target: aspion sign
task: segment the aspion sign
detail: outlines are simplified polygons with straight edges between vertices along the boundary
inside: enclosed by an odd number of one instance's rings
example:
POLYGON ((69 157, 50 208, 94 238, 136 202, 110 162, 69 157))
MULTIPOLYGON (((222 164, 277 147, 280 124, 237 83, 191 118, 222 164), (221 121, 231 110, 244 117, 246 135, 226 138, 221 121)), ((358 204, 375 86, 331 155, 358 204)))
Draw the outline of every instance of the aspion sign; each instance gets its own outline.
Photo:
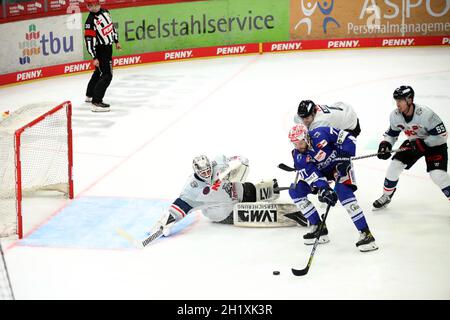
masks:
POLYGON ((290 0, 290 35, 292 40, 303 39, 350 38, 360 37, 413 36, 427 36, 446 35, 450 33, 450 0, 354 0, 350 1, 338 0, 290 0))

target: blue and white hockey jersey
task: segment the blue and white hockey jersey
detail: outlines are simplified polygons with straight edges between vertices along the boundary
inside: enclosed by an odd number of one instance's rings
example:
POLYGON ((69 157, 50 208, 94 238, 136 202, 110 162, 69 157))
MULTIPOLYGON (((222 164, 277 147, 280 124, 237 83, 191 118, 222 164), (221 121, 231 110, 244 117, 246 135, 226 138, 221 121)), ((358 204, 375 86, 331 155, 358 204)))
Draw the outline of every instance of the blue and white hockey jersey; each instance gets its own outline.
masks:
POLYGON ((355 138, 346 131, 337 129, 332 127, 319 127, 309 131, 311 141, 311 145, 307 152, 302 154, 297 150, 293 150, 294 165, 299 171, 299 176, 300 180, 304 181, 313 188, 319 189, 328 186, 327 180, 333 179, 336 166, 336 158, 355 156, 356 147, 355 138))

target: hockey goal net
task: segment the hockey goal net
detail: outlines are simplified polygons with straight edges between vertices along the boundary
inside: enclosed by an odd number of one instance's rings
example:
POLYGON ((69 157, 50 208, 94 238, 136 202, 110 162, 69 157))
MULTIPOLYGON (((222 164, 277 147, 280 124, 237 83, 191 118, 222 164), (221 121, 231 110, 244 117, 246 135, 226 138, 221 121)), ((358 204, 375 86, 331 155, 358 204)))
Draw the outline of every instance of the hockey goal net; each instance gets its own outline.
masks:
POLYGON ((67 198, 73 199, 72 162, 72 139, 71 118, 72 110, 70 101, 59 104, 51 103, 42 103, 27 105, 18 109, 0 121, 0 237, 17 235, 19 239, 23 237, 23 219, 27 219, 27 215, 33 212, 23 212, 23 199, 44 192, 63 193, 67 198))

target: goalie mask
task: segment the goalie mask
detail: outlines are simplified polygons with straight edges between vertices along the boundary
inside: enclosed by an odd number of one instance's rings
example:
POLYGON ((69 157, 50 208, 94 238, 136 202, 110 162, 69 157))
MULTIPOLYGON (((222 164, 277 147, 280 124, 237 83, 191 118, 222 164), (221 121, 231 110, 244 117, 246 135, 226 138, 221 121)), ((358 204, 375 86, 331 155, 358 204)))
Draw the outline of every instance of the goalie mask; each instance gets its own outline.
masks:
POLYGON ((291 129, 288 136, 290 140, 299 151, 303 153, 304 152, 310 147, 310 138, 307 127, 302 124, 298 124, 291 128, 291 129))
POLYGON ((212 175, 212 168, 211 163, 208 158, 204 155, 200 155, 200 156, 195 157, 193 161, 193 167, 195 174, 199 177, 204 180, 210 179, 212 175))

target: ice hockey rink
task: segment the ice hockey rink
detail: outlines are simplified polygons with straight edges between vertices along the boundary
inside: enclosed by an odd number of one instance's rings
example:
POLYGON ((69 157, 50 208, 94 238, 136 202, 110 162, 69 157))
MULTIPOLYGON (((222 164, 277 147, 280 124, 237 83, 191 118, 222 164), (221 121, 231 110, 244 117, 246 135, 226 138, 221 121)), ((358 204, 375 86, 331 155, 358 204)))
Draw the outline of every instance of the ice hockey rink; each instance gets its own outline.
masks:
MULTIPOLYGON (((312 248, 303 244, 302 235, 308 231, 305 227, 270 228, 243 228, 212 223, 199 212, 193 213, 178 224, 174 235, 161 239, 144 249, 136 249, 114 231, 120 228, 141 238, 170 202, 175 199, 192 171, 191 162, 195 155, 243 155, 250 160, 249 182, 277 178, 281 186, 289 186, 296 174, 282 171, 276 167, 281 162, 291 165, 291 145, 287 137, 300 99, 310 99, 321 105, 343 100, 352 105, 359 115, 362 131, 358 139, 357 156, 374 153, 389 123, 389 114, 395 107, 391 92, 402 84, 412 85, 416 93, 415 102, 430 106, 450 128, 450 47, 429 48, 372 49, 251 55, 116 68, 105 101, 111 104, 111 113, 92 113, 88 104, 84 103, 84 92, 91 73, 49 79, 20 85, 0 88, 0 111, 11 110, 26 104, 47 101, 72 101, 73 111, 75 199, 63 203, 46 198, 32 203, 24 217, 25 235, 23 239, 2 241, 16 299, 274 299, 450 299, 450 217, 449 202, 428 176, 423 158, 401 176, 397 191, 390 206, 382 211, 372 211, 372 202, 381 195, 385 173, 389 162, 373 158, 354 161, 358 188, 356 195, 379 247, 377 251, 362 254, 355 246, 359 234, 340 203, 331 209, 327 221, 331 243, 318 246, 309 274, 301 278, 292 275, 291 268, 305 268, 312 248), (281 272, 277 277, 272 274, 275 269, 281 272)), ((283 190, 281 198, 290 201, 287 192, 283 190)), ((315 201, 320 212, 326 209, 315 201)))

